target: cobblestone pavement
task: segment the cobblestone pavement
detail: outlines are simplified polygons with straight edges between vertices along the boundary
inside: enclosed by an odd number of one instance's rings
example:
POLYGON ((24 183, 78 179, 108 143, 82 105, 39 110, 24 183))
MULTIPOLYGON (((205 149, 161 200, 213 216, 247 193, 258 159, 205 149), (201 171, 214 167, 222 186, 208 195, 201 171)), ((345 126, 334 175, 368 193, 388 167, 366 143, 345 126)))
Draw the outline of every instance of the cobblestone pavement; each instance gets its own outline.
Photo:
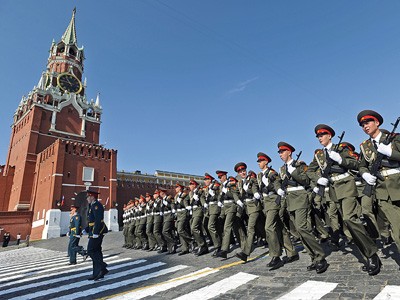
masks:
MULTIPOLYGON (((393 254, 394 245, 384 249, 380 256, 390 256, 382 259, 383 265, 381 273, 372 277, 361 270, 361 259, 353 247, 342 247, 341 251, 331 253, 327 259, 330 265, 329 269, 323 274, 318 274, 314 271, 305 271, 310 262, 307 254, 300 252, 300 260, 270 272, 266 266, 269 261, 268 249, 258 246, 251 256, 252 260, 244 264, 233 255, 239 249, 233 249, 226 260, 213 258, 210 253, 197 258, 192 254, 181 256, 160 254, 138 250, 122 249, 123 238, 121 232, 112 232, 105 237, 103 251, 110 272, 102 280, 95 282, 86 280, 91 274, 91 263, 90 258, 84 263, 80 257, 77 265, 69 266, 66 252, 68 237, 32 242, 28 248, 24 244, 0 249, 0 299, 144 299, 270 299, 400 299, 400 284, 399 257, 393 254)), ((86 247, 87 239, 83 238, 81 244, 86 247)))

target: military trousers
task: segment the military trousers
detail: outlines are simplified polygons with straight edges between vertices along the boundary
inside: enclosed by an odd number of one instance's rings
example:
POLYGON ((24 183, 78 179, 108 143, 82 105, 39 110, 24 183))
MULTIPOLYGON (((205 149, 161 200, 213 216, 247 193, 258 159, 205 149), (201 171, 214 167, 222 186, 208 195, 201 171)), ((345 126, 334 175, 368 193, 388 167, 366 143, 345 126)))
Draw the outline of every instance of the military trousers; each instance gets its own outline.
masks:
POLYGON ((225 213, 225 219, 223 233, 222 243, 221 250, 224 251, 228 251, 229 249, 231 238, 232 231, 234 232, 236 237, 239 241, 240 244, 246 240, 246 235, 244 231, 243 230, 243 226, 241 225, 242 221, 236 216, 236 212, 227 212, 229 213, 225 213))
POLYGON ((134 245, 135 241, 135 226, 136 225, 132 224, 130 226, 129 224, 128 235, 128 246, 130 247, 134 245))
POLYGON ((93 276, 96 277, 100 272, 101 271, 106 269, 107 265, 103 260, 102 247, 103 237, 105 236, 101 235, 97 238, 94 238, 90 237, 88 243, 87 250, 87 254, 91 257, 93 264, 93 276))
POLYGON ((162 235, 166 242, 168 250, 171 251, 172 251, 174 246, 175 246, 175 240, 173 234, 173 222, 171 221, 164 221, 163 224, 162 231, 162 235))
POLYGON ((166 242, 163 237, 162 233, 163 223, 161 222, 154 222, 153 229, 153 233, 159 247, 165 248, 166 246, 166 242))
POLYGON ((381 208, 390 224, 391 227, 393 240, 394 240, 398 249, 399 252, 400 250, 400 222, 399 224, 400 216, 400 201, 393 201, 390 199, 386 200, 388 201, 382 200, 379 201, 379 207, 381 208))
POLYGON ((342 215, 343 221, 347 227, 350 232, 354 242, 364 257, 369 258, 373 255, 378 251, 377 247, 375 243, 368 234, 364 226, 359 218, 358 212, 359 210, 358 203, 355 197, 347 197, 339 201, 341 206, 342 215))
POLYGON ((205 247, 206 245, 205 239, 202 230, 202 225, 203 215, 197 215, 199 216, 192 217, 191 228, 191 232, 199 247, 205 247))
POLYGON ((290 216, 293 222, 303 244, 307 252, 310 256, 313 262, 317 262, 323 259, 325 259, 326 255, 322 247, 318 242, 312 232, 311 223, 309 217, 309 208, 302 208, 289 212, 290 216))
POLYGON ((379 229, 376 216, 374 212, 374 205, 372 197, 367 196, 363 195, 360 200, 361 204, 361 213, 364 219, 367 224, 367 230, 371 237, 375 239, 380 237, 379 229))
POLYGON ((215 248, 220 248, 221 246, 221 232, 217 229, 221 226, 217 223, 219 223, 219 217, 217 214, 213 214, 209 216, 208 227, 209 233, 210 231, 211 238, 213 242, 215 248))
POLYGON ((154 223, 148 221, 146 224, 146 233, 148 241, 149 248, 151 249, 155 248, 157 243, 153 232, 154 228, 154 223))
POLYGON ((246 239, 242 246, 242 250, 248 257, 252 251, 253 244, 256 228, 257 221, 259 217, 260 214, 259 210, 248 215, 247 235, 246 239))
POLYGON ((176 225, 177 226, 177 230, 181 244, 181 251, 189 251, 189 244, 191 243, 192 239, 192 238, 189 232, 189 222, 188 218, 179 218, 176 225))
POLYGON ((68 248, 69 262, 72 263, 76 263, 77 259, 76 259, 78 248, 79 250, 79 244, 80 238, 71 236, 70 235, 68 248))

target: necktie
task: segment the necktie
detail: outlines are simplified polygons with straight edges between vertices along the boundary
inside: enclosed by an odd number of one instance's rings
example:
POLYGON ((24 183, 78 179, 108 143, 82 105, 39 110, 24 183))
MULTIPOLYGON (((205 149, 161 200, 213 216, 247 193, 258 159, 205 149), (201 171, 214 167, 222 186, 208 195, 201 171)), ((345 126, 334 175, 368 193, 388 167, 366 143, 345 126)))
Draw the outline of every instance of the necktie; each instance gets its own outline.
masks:
POLYGON ((377 144, 376 140, 373 140, 373 144, 375 149, 377 150, 378 147, 377 144))
POLYGON ((328 149, 326 147, 325 149, 325 154, 326 160, 328 163, 331 159, 329 155, 328 149))

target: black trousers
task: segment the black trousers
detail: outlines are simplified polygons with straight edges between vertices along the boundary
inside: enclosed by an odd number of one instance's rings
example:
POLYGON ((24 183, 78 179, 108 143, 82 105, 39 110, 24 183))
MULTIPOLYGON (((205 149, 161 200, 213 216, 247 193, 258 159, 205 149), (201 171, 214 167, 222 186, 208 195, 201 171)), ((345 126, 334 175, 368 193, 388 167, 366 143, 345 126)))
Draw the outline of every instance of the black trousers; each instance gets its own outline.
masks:
POLYGON ((93 264, 93 276, 97 276, 102 270, 106 269, 107 265, 103 260, 102 247, 102 243, 104 235, 101 235, 97 238, 89 238, 89 240, 87 248, 87 254, 91 257, 93 264))

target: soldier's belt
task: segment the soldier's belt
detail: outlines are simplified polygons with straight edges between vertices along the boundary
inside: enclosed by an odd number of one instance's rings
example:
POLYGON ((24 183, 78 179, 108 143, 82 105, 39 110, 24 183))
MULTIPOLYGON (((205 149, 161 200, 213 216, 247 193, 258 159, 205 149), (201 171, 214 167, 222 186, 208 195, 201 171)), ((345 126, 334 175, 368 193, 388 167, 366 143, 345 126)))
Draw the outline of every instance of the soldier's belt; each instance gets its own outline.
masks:
POLYGON ((231 200, 224 200, 223 203, 232 203, 235 201, 231 200))
POLYGON ((171 212, 171 211, 167 211, 167 212, 162 213, 165 215, 172 213, 171 212))
POLYGON ((297 186, 295 187, 289 187, 287 188, 287 192, 297 191, 300 190, 304 190, 304 187, 302 186, 297 186))
POLYGON ((333 182, 346 178, 350 176, 350 173, 346 172, 346 173, 335 176, 330 177, 333 182))
POLYGON ((253 199, 247 198, 249 199, 245 199, 246 204, 247 202, 251 202, 255 200, 253 199))
POLYGON ((218 203, 215 201, 211 201, 207 203, 210 205, 215 205, 218 203))
POLYGON ((197 205, 193 205, 192 208, 194 209, 200 207, 197 205))
POLYGON ((325 192, 329 192, 329 187, 325 187, 325 192))
POLYGON ((266 197, 276 194, 275 192, 271 191, 272 192, 264 193, 263 192, 263 196, 266 197))
POLYGON ((70 228, 70 230, 76 230, 76 227, 72 227, 74 228, 70 228))
POLYGON ((160 212, 155 212, 152 214, 156 215, 160 215, 160 212))
POLYGON ((383 170, 380 172, 382 176, 389 176, 391 175, 400 173, 400 168, 392 168, 394 169, 383 170))
POLYGON ((89 222, 88 225, 90 226, 94 226, 95 223, 93 222, 89 222))
POLYGON ((364 184, 360 181, 356 181, 356 186, 357 186, 364 184))
POLYGON ((177 212, 183 211, 187 210, 184 208, 179 208, 181 209, 177 209, 177 212))

